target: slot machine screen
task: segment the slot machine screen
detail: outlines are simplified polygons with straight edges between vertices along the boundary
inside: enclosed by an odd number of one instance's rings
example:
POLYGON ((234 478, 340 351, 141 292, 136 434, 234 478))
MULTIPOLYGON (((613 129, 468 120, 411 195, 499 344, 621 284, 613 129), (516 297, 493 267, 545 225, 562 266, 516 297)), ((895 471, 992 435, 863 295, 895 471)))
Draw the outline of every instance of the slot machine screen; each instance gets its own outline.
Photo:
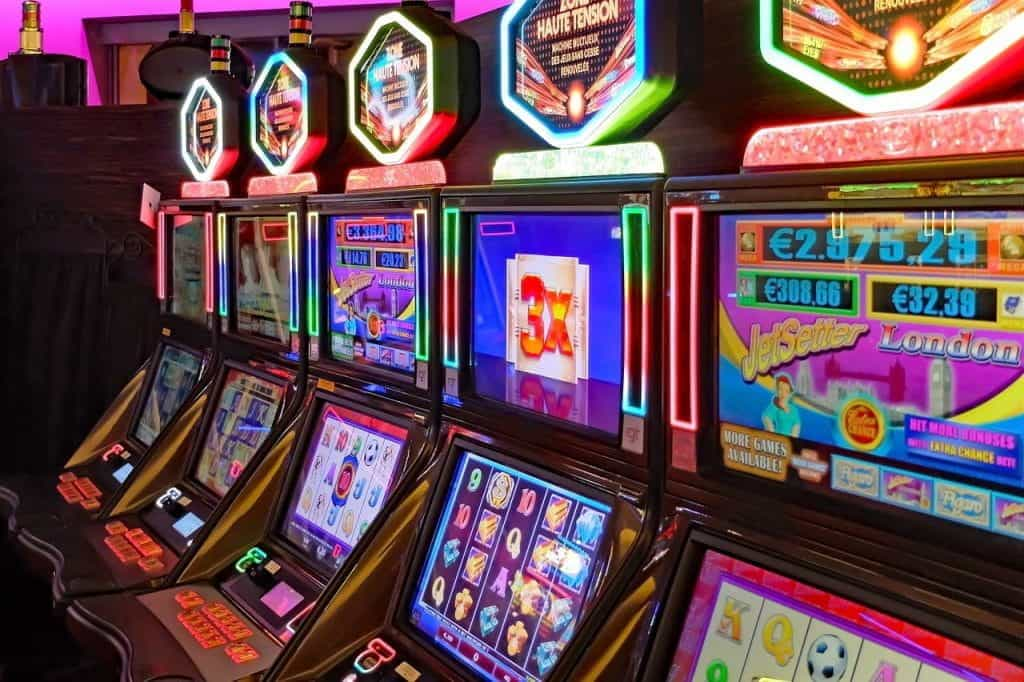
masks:
POLYGON ((410 381, 416 372, 414 347, 417 320, 415 302, 417 280, 415 254, 415 233, 411 214, 402 214, 368 217, 343 216, 331 218, 331 258, 329 270, 331 355, 337 360, 398 372, 410 381))
POLYGON ((290 277, 289 229, 287 217, 269 218, 237 218, 237 237, 234 248, 236 288, 237 330, 242 333, 286 344, 289 340, 290 302, 290 277))
POLYGON ((194 477, 199 483, 219 497, 224 496, 240 476, 268 435, 276 418, 285 393, 285 387, 236 369, 229 369, 219 395, 215 414, 209 426, 201 453, 193 473, 194 477))
POLYGON ((281 531, 288 542, 326 575, 331 575, 340 567, 381 509, 397 482, 408 431, 390 422, 327 402, 322 408, 309 442, 301 469, 290 492, 281 531))
POLYGON ((543 680, 563 652, 598 589, 604 569, 602 555, 611 509, 609 501, 571 490, 498 461, 466 451, 460 457, 413 596, 409 622, 438 647, 479 674, 495 678, 543 680))
POLYGON ((962 680, 994 681, 1024 679, 1024 669, 929 630, 797 580, 709 549, 704 556, 668 675, 669 682, 696 680, 754 680, 763 678, 801 682, 832 682, 842 680, 853 682, 958 682, 962 680))
POLYGON ((172 286, 171 313, 204 325, 206 318, 206 312, 204 302, 204 268, 205 220, 203 215, 174 215, 173 219, 172 248, 172 286))
POLYGON ((148 394, 132 434, 140 441, 149 447, 167 424, 175 415, 195 386, 202 368, 202 360, 199 355, 176 346, 165 344, 156 365, 148 394))
POLYGON ((623 340, 623 253, 620 215, 616 213, 493 213, 473 215, 475 253, 473 268, 473 369, 477 394, 577 425, 617 434, 620 428, 623 340))
POLYGON ((871 212, 729 215, 719 221, 718 371, 721 460, 726 468, 800 486, 818 487, 1024 540, 1024 458, 1021 453, 1024 418, 1019 392, 1024 371, 1021 349, 1024 330, 1024 211, 959 210, 951 212, 871 212))

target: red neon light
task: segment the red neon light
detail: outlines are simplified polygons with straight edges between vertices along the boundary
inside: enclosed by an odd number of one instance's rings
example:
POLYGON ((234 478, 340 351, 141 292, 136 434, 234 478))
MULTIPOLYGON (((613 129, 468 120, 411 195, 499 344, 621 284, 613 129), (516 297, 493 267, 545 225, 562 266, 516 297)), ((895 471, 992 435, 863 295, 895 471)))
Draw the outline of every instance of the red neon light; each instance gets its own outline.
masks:
POLYGON ((157 275, 157 296, 160 301, 165 301, 167 296, 166 287, 166 212, 162 210, 158 212, 157 226, 156 243, 157 275))
POLYGON ((694 206, 679 206, 670 208, 670 278, 671 294, 669 310, 670 368, 670 423, 672 427, 694 432, 700 428, 699 399, 700 381, 698 355, 700 326, 701 235, 700 210, 694 206), (684 305, 689 307, 688 316, 683 312, 684 305), (682 354, 686 355, 686 367, 680 365, 684 360, 682 354), (681 395, 684 390, 688 391, 685 397, 681 395), (684 277, 688 274, 688 281, 684 282, 684 277), (684 270, 688 263, 689 271, 684 270), (685 347, 682 338, 685 334, 685 347))
POLYGON ((391 188, 442 185, 447 183, 446 171, 441 161, 437 160, 402 164, 393 166, 382 166, 354 169, 349 172, 346 181, 346 192, 391 188))
POLYGON ((314 193, 318 191, 318 180, 316 175, 313 171, 279 176, 255 176, 250 179, 248 185, 248 195, 251 197, 306 193, 314 193))
POLYGON ((748 169, 830 165, 886 161, 899 161, 980 154, 1016 153, 1024 151, 1024 100, 936 111, 839 120, 760 129, 750 138, 744 155, 743 166, 748 169))
POLYGON ((182 183, 181 190, 181 197, 187 199, 222 198, 230 197, 230 189, 229 184, 225 179, 205 182, 195 181, 186 181, 182 183))
POLYGON ((214 313, 213 261, 214 241, 214 213, 206 213, 204 216, 204 271, 203 275, 205 308, 208 313, 214 313))
POLYGON ((288 239, 289 233, 289 226, 287 221, 264 221, 261 226, 264 242, 284 241, 288 239))

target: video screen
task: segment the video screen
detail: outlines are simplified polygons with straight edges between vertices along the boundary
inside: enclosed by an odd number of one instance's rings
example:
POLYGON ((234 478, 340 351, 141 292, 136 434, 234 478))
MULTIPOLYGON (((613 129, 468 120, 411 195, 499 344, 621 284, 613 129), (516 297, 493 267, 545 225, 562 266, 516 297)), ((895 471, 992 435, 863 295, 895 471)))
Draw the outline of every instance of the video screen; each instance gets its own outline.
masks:
POLYGON ((423 567, 411 608, 410 622, 440 648, 479 674, 499 679, 506 674, 512 679, 545 679, 569 641, 598 589, 603 568, 600 556, 612 508, 607 504, 471 452, 462 453, 423 567))
POLYGON ((289 338, 290 302, 290 259, 288 239, 289 235, 288 220, 284 217, 268 218, 237 218, 237 237, 235 247, 237 326, 239 332, 287 344, 289 338))
POLYGON ((473 342, 475 387, 480 395, 546 415, 553 418, 615 434, 619 433, 623 358, 623 251, 619 213, 491 213, 473 215, 475 253, 473 273, 473 342))
POLYGON ((172 245, 172 284, 171 313, 202 324, 206 321, 204 277, 205 245, 205 218, 201 215, 176 215, 171 217, 173 228, 171 239, 172 245))
POLYGON ((718 369, 722 456, 726 468, 801 486, 820 486, 983 529, 1024 539, 1024 499, 944 477, 948 475, 1024 490, 1024 413, 1018 391, 1024 372, 1022 353, 1024 327, 1024 211, 959 211, 954 212, 846 212, 723 216, 719 222, 718 369))
POLYGON ((343 216, 331 218, 330 304, 331 355, 336 359, 398 372, 411 380, 415 372, 416 294, 415 234, 412 215, 406 213, 374 217, 343 216))
POLYGON ((291 490, 282 531, 288 541, 326 575, 331 575, 341 566, 377 515, 397 483, 408 431, 384 420, 331 404, 324 404, 307 449, 302 469, 291 490))
POLYGON ((275 421, 285 393, 285 387, 236 369, 230 369, 223 385, 215 414, 194 473, 196 480, 219 497, 224 496, 240 476, 268 435, 275 421))
POLYGON ((897 618, 785 576, 714 551, 706 551, 668 677, 669 682, 688 682, 692 680, 755 680, 763 678, 801 682, 959 682, 963 680, 1024 680, 1024 669, 897 618))
POLYGON ((202 360, 199 355, 173 345, 165 344, 155 367, 152 382, 133 432, 134 437, 147 446, 151 445, 166 425, 176 414, 197 383, 202 367, 202 360))

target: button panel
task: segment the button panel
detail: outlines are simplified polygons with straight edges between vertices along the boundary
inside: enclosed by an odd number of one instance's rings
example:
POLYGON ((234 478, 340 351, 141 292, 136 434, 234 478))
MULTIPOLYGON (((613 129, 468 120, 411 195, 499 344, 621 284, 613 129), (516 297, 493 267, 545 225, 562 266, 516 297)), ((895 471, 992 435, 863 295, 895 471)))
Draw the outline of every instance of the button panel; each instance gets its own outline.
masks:
POLYGON ((80 477, 72 471, 64 471, 58 477, 59 484, 55 488, 67 504, 80 506, 87 511, 97 511, 101 506, 101 499, 104 492, 88 477, 80 477))
POLYGON ((259 658, 259 652, 244 641, 253 636, 253 630, 223 602, 207 602, 204 597, 194 590, 182 590, 175 594, 174 599, 184 609, 177 614, 178 621, 203 649, 210 649, 224 647, 224 652, 234 663, 245 663, 259 658))
POLYGON ((157 575, 165 568, 165 563, 161 560, 165 551, 161 545, 150 537, 144 529, 140 528, 129 529, 123 521, 111 521, 104 525, 107 535, 104 539, 104 543, 123 565, 136 564, 146 575, 157 575))

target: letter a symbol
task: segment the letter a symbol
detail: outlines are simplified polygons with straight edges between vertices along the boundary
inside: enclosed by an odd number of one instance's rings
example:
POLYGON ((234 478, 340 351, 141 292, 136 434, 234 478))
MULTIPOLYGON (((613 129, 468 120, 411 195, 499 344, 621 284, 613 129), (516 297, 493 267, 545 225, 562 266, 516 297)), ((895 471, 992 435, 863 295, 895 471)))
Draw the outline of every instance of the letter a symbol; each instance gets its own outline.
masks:
POLYGON ((871 678, 870 682, 895 682, 897 667, 890 662, 882 661, 877 669, 871 678))
POLYGON ((506 587, 508 583, 508 569, 503 567, 495 578, 490 586, 490 590, 503 599, 506 595, 506 587))

